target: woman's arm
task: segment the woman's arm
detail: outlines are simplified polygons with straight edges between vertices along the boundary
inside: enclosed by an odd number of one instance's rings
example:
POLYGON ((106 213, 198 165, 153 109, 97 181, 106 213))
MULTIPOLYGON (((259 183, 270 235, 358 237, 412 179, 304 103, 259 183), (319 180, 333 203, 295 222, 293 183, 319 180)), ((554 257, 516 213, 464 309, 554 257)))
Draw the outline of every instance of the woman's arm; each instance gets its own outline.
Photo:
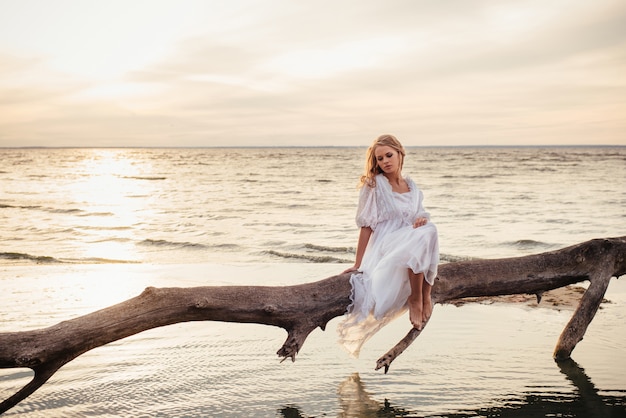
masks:
POLYGON ((357 245, 356 257, 354 266, 344 271, 343 273, 357 271, 360 267, 365 250, 366 249, 371 235, 373 231, 370 227, 361 227, 360 230, 359 237, 357 245))

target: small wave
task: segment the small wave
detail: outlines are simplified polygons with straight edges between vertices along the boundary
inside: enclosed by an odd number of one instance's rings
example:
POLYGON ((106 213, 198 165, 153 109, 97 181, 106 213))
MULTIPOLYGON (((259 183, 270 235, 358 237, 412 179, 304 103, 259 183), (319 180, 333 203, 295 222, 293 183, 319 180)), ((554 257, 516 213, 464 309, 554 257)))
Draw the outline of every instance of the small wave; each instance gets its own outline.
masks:
POLYGON ((130 226, 102 226, 82 225, 78 225, 74 227, 77 229, 88 230, 104 231, 129 230, 133 228, 130 226))
POLYGON ((546 223, 563 224, 570 224, 574 223, 570 220, 564 219, 546 219, 545 221, 546 223))
POLYGON ((49 256, 37 256, 25 253, 7 252, 0 252, 0 259, 10 260, 17 261, 30 261, 43 264, 62 263, 62 261, 53 257, 49 256))
POLYGON ((476 260, 479 258, 474 257, 462 256, 458 256, 447 254, 440 254, 440 262, 445 263, 450 263, 466 261, 476 260))
POLYGON ((1 203, 0 208, 6 208, 25 209, 39 209, 43 208, 41 206, 31 205, 20 205, 16 206, 7 204, 2 204, 1 203))
POLYGON ((464 178, 473 179, 490 179, 498 177, 494 174, 486 174, 484 175, 475 175, 463 176, 464 178))
POLYGON ((165 240, 159 239, 161 240, 149 239, 145 239, 138 244, 140 245, 160 247, 168 247, 185 248, 204 249, 208 248, 206 245, 197 243, 185 242, 177 242, 165 240))
POLYGON ((80 213, 84 212, 83 210, 74 208, 65 209, 51 208, 42 208, 42 210, 52 213, 65 213, 69 214, 76 213, 80 213))
POLYGON ((84 212, 80 209, 74 208, 61 209, 63 208, 56 208, 46 207, 39 205, 19 205, 15 206, 9 205, 3 205, 2 208, 11 208, 31 210, 37 210, 52 213, 77 213, 84 212))
POLYGON ((305 243, 304 248, 323 252, 330 252, 347 253, 351 253, 351 254, 355 252, 355 249, 352 247, 333 247, 310 244, 306 244, 305 243))
POLYGON ((351 263, 354 261, 330 256, 321 256, 302 254, 289 253, 285 253, 273 250, 266 251, 267 254, 287 259, 296 259, 303 260, 314 263, 351 263))
POLYGON ((276 226, 282 227, 299 228, 303 228, 310 227, 310 225, 308 224, 298 223, 282 222, 281 222, 273 224, 276 226))
POLYGON ((236 244, 228 243, 222 243, 224 244, 219 244, 208 246, 205 247, 207 248, 225 250, 232 252, 241 251, 241 246, 236 244))
POLYGON ((39 205, 18 205, 0 204, 0 209, 20 209, 41 211, 50 213, 59 214, 78 214, 78 216, 86 217, 89 216, 111 216, 114 214, 110 212, 86 212, 85 210, 77 208, 61 208, 47 207, 39 205))
POLYGON ((529 249, 546 248, 550 248, 554 245, 549 243, 528 239, 519 240, 510 242, 505 242, 504 245, 511 246, 521 249, 529 249))
POLYGON ((112 242, 125 243, 131 241, 131 239, 130 238, 120 237, 111 237, 113 238, 109 238, 97 239, 89 242, 92 243, 97 243, 112 242))
POLYGON ((210 215, 201 215, 198 217, 202 218, 206 218, 207 220, 214 221, 221 221, 241 218, 241 216, 220 215, 214 215, 208 214, 210 215))
POLYGON ((448 174, 439 176, 443 179, 490 179, 498 177, 494 174, 487 174, 465 175, 461 175, 448 174))
POLYGON ((114 213, 110 212, 87 212, 79 215, 79 216, 84 217, 94 216, 97 217, 103 217, 114 216, 114 213))
POLYGON ((140 180, 155 181, 162 180, 166 180, 167 178, 168 177, 154 176, 124 176, 121 178, 129 179, 140 180))
POLYGON ((81 264, 140 264, 140 261, 129 260, 111 259, 95 257, 90 258, 74 259, 62 259, 62 263, 81 264))
POLYGON ((18 262, 20 261, 31 262, 38 264, 132 264, 139 263, 136 261, 128 260, 110 259, 97 257, 83 258, 57 258, 50 256, 38 256, 25 253, 7 252, 2 252, 0 255, 0 259, 8 260, 18 262))

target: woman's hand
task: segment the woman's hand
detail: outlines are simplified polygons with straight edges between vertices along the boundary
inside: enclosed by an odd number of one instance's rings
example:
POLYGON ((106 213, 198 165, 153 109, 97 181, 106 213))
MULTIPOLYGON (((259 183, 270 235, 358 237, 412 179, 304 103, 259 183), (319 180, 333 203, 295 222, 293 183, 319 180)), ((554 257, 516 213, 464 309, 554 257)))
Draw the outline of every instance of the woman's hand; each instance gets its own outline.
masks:
POLYGON ((357 272, 358 271, 358 267, 357 266, 353 266, 343 271, 342 274, 351 273, 357 272))
POLYGON ((423 217, 420 217, 415 220, 413 224, 413 228, 417 228, 424 225, 428 222, 428 219, 423 217))

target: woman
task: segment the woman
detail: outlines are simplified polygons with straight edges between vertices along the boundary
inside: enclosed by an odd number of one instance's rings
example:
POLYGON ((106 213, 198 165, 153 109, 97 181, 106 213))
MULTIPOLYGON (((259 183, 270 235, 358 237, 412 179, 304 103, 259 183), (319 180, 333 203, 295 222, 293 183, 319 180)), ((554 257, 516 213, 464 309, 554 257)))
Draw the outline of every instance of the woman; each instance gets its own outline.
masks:
POLYGON ((356 222, 360 229, 355 264, 343 273, 351 272, 352 302, 344 319, 338 326, 340 341, 352 355, 357 356, 363 343, 389 322, 404 312, 408 306, 410 322, 419 330, 432 314, 431 289, 437 274, 439 255, 437 229, 422 206, 423 194, 411 179, 402 175, 405 152, 400 142, 393 135, 382 135, 376 139, 367 152, 365 172, 361 179, 361 187, 356 222))

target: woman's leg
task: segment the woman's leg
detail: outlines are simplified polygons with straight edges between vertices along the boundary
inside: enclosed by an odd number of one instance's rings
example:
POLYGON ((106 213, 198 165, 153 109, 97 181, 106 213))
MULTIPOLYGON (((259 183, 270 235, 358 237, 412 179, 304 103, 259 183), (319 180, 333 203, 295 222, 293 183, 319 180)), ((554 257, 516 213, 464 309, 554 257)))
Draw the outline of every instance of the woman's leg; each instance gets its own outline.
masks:
POLYGON ((423 304, 423 313, 422 319, 424 323, 428 321, 432 314, 433 308, 432 304, 431 295, 432 286, 424 279, 422 290, 423 304))
POLYGON ((415 329, 421 330, 423 321, 423 289, 424 277, 423 273, 415 273, 409 268, 409 278, 411 289, 411 293, 407 300, 409 311, 410 321, 415 329))
POLYGON ((415 273, 409 268, 409 276, 411 289, 411 293, 407 300, 409 310, 410 320, 413 326, 419 330, 421 330, 423 325, 430 317, 432 313, 432 306, 431 293, 432 287, 425 279, 423 273, 415 273))

